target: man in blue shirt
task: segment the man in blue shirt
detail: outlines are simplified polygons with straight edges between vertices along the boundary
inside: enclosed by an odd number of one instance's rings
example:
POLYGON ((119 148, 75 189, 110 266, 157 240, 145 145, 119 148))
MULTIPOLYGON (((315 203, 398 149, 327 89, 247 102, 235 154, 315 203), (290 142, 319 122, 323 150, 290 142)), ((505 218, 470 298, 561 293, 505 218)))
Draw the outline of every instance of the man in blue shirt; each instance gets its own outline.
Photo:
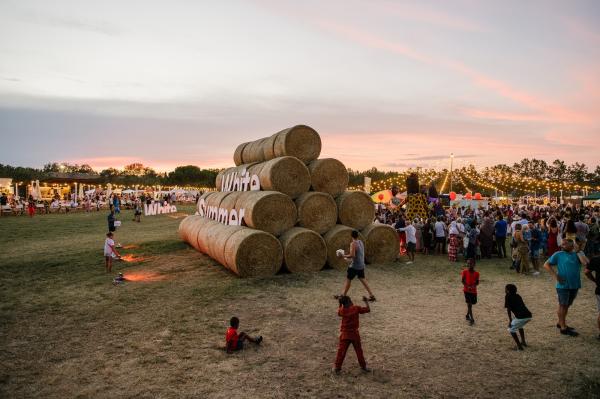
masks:
POLYGON ((570 239, 564 239, 562 242, 562 251, 558 251, 549 258, 544 265, 544 268, 553 275, 557 282, 556 287, 559 305, 557 313, 558 317, 558 322, 557 327, 563 335, 575 336, 579 335, 574 329, 566 324, 566 317, 569 309, 577 295, 579 288, 581 288, 581 265, 587 266, 588 260, 582 252, 578 253, 574 252, 575 243, 570 239), (552 269, 555 265, 557 270, 552 269))
POLYGON ((506 249, 505 245, 507 232, 507 222, 503 218, 503 214, 499 214, 499 220, 495 224, 494 229, 494 233, 496 240, 498 251, 498 256, 501 258, 506 258, 506 249))
POLYGON ((539 269, 539 262, 541 247, 541 231, 538 224, 530 221, 529 226, 531 237, 530 242, 529 240, 530 257, 534 270, 533 275, 535 276, 540 274, 539 269))

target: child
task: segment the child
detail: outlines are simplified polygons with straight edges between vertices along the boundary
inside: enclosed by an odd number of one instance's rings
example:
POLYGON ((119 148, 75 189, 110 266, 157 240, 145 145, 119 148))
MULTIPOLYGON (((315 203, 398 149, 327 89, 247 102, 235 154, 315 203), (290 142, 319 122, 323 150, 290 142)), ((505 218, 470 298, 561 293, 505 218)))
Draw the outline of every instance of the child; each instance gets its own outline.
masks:
MULTIPOLYGON (((416 245, 417 241, 416 236, 416 229, 412 222, 409 220, 406 222, 407 226, 403 228, 398 228, 397 231, 400 232, 405 232, 406 236, 406 249, 409 260, 405 263, 408 265, 413 264, 415 257, 416 245)), ((416 219, 415 222, 416 224, 416 219)))
POLYGON ((365 372, 371 371, 367 366, 363 355, 360 336, 358 331, 359 327, 359 314, 370 313, 370 309, 367 297, 362 297, 366 307, 354 306, 349 296, 344 295, 339 298, 339 305, 338 314, 342 319, 340 329, 340 336, 337 354, 333 370, 336 374, 340 372, 349 345, 352 344, 356 353, 361 369, 365 372))
POLYGON ((520 295, 517 294, 517 287, 513 284, 507 284, 505 288, 505 307, 507 310, 509 321, 508 330, 513 338, 517 345, 517 350, 522 351, 523 347, 527 347, 523 326, 532 319, 532 314, 525 305, 520 295), (521 338, 520 342, 516 333, 518 329, 521 338), (511 318, 511 311, 514 316, 514 319, 511 318))
POLYGON ((134 210, 134 220, 132 221, 140 223, 141 221, 141 216, 142 212, 141 203, 139 199, 135 201, 134 210))
POLYGON ((237 333, 237 330, 239 326, 239 319, 236 317, 232 317, 230 320, 230 326, 227 330, 226 335, 226 352, 229 354, 235 351, 242 350, 244 346, 244 341, 246 340, 254 343, 258 345, 263 341, 263 336, 252 337, 246 334, 245 332, 237 333))
POLYGON ((120 254, 118 252, 115 248, 115 244, 113 238, 113 234, 114 233, 110 232, 106 234, 106 238, 104 246, 105 267, 107 273, 110 273, 112 269, 112 260, 113 256, 120 258, 120 254))
POLYGON ((474 270, 475 264, 475 259, 467 259, 468 269, 464 269, 461 273, 461 277, 463 285, 463 289, 465 300, 467 304, 467 310, 466 319, 470 325, 474 325, 474 320, 472 310, 472 305, 475 305, 477 302, 477 286, 479 283, 479 279, 480 273, 474 270))

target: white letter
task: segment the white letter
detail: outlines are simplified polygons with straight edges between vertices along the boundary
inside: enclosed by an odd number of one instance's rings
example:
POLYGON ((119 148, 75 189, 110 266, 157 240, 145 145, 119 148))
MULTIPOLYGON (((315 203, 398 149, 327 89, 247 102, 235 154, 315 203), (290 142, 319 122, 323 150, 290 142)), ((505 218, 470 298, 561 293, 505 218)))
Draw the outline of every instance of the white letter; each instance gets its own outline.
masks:
POLYGON ((260 183, 259 177, 256 175, 252 175, 250 183, 250 190, 253 191, 260 191, 261 188, 260 183))
POLYGON ((238 225, 240 226, 245 225, 244 217, 245 213, 245 211, 243 208, 238 210, 238 225))
POLYGON ((227 224, 233 226, 238 225, 238 217, 237 213, 235 209, 232 209, 229 213, 229 220, 227 224))

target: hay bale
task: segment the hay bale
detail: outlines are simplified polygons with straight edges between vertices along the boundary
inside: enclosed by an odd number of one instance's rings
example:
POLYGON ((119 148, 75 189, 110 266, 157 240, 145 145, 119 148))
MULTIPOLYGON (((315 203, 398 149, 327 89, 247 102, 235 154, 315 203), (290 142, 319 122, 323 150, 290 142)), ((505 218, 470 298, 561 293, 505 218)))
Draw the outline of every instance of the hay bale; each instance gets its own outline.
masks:
POLYGON ((283 249, 283 261, 289 271, 294 273, 299 272, 315 272, 322 269, 327 259, 327 248, 324 240, 320 235, 313 231, 299 227, 294 227, 281 235, 279 239, 283 249))
POLYGON ((321 151, 321 140, 319 134, 313 129, 305 125, 299 125, 286 129, 276 133, 273 148, 274 155, 277 157, 290 156, 296 157, 305 163, 308 163, 318 158, 321 151))
POLYGON ((278 272, 282 265, 283 255, 281 244, 274 236, 265 232, 243 227, 238 227, 239 230, 236 231, 227 239, 224 250, 225 258, 225 266, 241 277, 271 276, 278 272))
POLYGON ((365 259, 367 263, 385 263, 394 261, 397 257, 399 252, 399 243, 398 234, 392 226, 376 223, 371 224, 361 231, 362 234, 365 238, 365 259))
POLYGON ((302 125, 298 125, 293 127, 283 130, 268 137, 263 138, 247 143, 243 143, 238 146, 234 153, 234 161, 236 165, 240 165, 253 162, 261 162, 284 156, 292 156, 298 158, 304 163, 308 163, 318 158, 321 150, 321 140, 319 134, 313 129, 308 126, 302 125))
POLYGON ((306 166, 299 159, 292 157, 280 157, 261 163, 244 164, 236 167, 226 169, 219 173, 216 179, 217 189, 223 191, 250 191, 253 186, 252 176, 255 175, 259 178, 255 183, 260 186, 260 189, 266 191, 278 191, 295 198, 310 189, 310 174, 306 166), (240 182, 237 178, 242 175, 245 170, 249 173, 250 181, 240 182))
POLYGON ((196 212, 201 216, 205 216, 205 209, 207 201, 209 197, 216 193, 216 192, 212 191, 208 191, 208 192, 203 193, 199 198, 196 205, 196 212))
POLYGON ((315 191, 326 192, 335 198, 343 193, 347 189, 349 180, 349 174, 344 164, 337 160, 332 158, 326 158, 322 159, 318 159, 311 162, 307 165, 311 176, 311 188, 315 191))
POLYGON ((337 218, 337 206, 335 201, 331 195, 323 192, 307 192, 302 194, 295 200, 298 216, 298 226, 312 230, 322 235, 336 225, 337 218))
POLYGON ((281 244, 274 236, 264 232, 240 226, 227 226, 199 216, 189 216, 182 221, 179 228, 180 236, 196 249, 208 255, 236 274, 242 277, 267 276, 274 275, 281 267, 283 256, 281 244), (193 235, 197 235, 196 240, 193 235))
POLYGON ((360 230, 364 228, 373 222, 375 217, 375 210, 374 205, 369 195, 361 191, 347 191, 336 198, 336 202, 338 210, 338 223, 360 230))
POLYGON ((244 164, 249 163, 258 162, 262 162, 266 161, 263 149, 263 144, 268 138, 264 138, 248 143, 244 148, 242 152, 242 160, 244 164))
MULTIPOLYGON (((238 145, 234 153, 233 160, 234 158, 234 164, 236 165, 240 165, 244 163, 242 159, 242 155, 244 148, 249 144, 248 142, 238 145)), ((217 188, 219 187, 218 185, 217 188)))
MULTIPOLYGON (((341 225, 338 224, 328 231, 323 237, 327 247, 327 264, 334 269, 345 270, 349 264, 347 260, 336 255, 336 251, 339 249, 343 249, 347 253, 349 252, 350 244, 352 241, 351 233, 354 229, 347 226, 341 225)), ((365 242, 364 237, 359 232, 359 239, 365 242)))
POLYGON ((244 209, 244 221, 247 226, 259 230, 278 236, 295 225, 297 218, 297 212, 296 207, 292 200, 287 196, 279 192, 267 191, 242 192, 235 204, 235 209, 244 209))
POLYGON ((262 190, 271 191, 278 191, 289 196, 294 199, 303 193, 308 191, 310 187, 310 174, 306 166, 297 158, 289 156, 284 156, 265 162, 260 171, 259 177, 262 190))

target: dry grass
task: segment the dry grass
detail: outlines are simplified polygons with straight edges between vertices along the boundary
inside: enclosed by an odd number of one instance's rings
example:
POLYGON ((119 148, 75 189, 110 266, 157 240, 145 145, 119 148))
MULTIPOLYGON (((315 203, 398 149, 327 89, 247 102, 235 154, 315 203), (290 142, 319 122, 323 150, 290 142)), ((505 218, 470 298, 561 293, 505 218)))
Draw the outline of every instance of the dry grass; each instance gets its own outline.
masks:
MULTIPOLYGON (((373 313, 361 316, 361 332, 367 362, 375 371, 371 374, 360 374, 352 348, 348 353, 342 375, 334 376, 329 371, 335 355, 339 322, 331 295, 341 290, 344 273, 333 269, 313 274, 287 274, 264 279, 239 279, 209 259, 181 243, 176 234, 179 221, 163 215, 144 219, 140 225, 125 221, 116 238, 124 245, 136 245, 124 252, 148 259, 139 263, 119 263, 115 270, 139 276, 138 281, 114 287, 103 270, 101 252, 106 214, 79 214, 0 219, 5 236, 0 248, 0 279, 2 298, 0 313, 0 396, 15 398, 119 397, 169 398, 173 397, 216 398, 353 397, 533 397, 537 398, 598 397, 598 348, 595 304, 591 285, 586 281, 568 319, 582 334, 576 338, 562 337, 554 327, 555 294, 549 276, 520 277, 510 273, 505 262, 483 261, 478 264, 482 275, 479 304, 474 307, 477 322, 472 328, 464 322, 465 311, 458 275, 460 267, 440 257, 418 257, 415 265, 393 264, 368 267, 367 276, 379 300, 372 305, 373 313), (526 329, 530 347, 523 353, 513 351, 513 343, 506 330, 506 316, 503 306, 503 286, 514 281, 535 317, 526 329), (221 350, 227 322, 232 315, 240 316, 242 330, 265 336, 264 346, 228 356, 221 350)), ((356 299, 363 295, 363 288, 356 281, 349 292, 356 299)))

